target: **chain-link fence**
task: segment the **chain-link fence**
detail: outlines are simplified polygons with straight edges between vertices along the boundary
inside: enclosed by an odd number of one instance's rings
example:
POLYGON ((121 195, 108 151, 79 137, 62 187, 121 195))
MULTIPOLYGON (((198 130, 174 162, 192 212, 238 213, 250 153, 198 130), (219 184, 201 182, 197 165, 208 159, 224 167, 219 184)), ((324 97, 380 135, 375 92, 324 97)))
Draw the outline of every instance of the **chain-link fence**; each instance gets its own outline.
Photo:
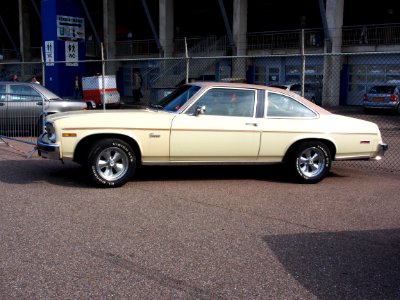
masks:
MULTIPOLYGON (((373 121, 380 126, 384 141, 389 144, 389 150, 383 160, 378 163, 360 162, 347 162, 343 164, 398 171, 400 167, 399 150, 400 136, 399 113, 394 111, 373 111, 367 114, 363 110, 363 96, 373 85, 400 82, 400 52, 380 52, 323 54, 319 53, 303 54, 279 54, 239 56, 209 56, 200 56, 201 52, 196 56, 165 58, 150 58, 77 61, 73 63, 62 61, 49 66, 44 63, 0 63, 0 80, 9 81, 13 74, 17 74, 20 81, 30 81, 33 75, 46 87, 59 96, 66 98, 79 98, 83 101, 89 101, 99 109, 129 108, 135 105, 146 105, 159 102, 161 98, 167 95, 178 86, 186 82, 201 81, 244 82, 261 85, 284 85, 329 110, 350 116, 373 121), (50 77, 44 73, 58 66, 63 66, 63 70, 50 77), (75 83, 76 76, 80 77, 81 83, 75 83), (81 90, 79 94, 75 93, 75 87, 81 90)), ((2 96, 0 110, 1 125, 3 129, 11 121, 5 118, 5 96, 2 96)), ((13 137, 13 133, 9 132, 6 137, 13 137)), ((13 114, 6 113, 11 119, 13 114)), ((46 105, 42 105, 46 114, 46 105)), ((38 132, 31 131, 33 136, 38 132)), ((33 97, 30 101, 35 102, 33 97)))
POLYGON ((41 63, 1 63, 0 68, 0 138, 4 141, 5 138, 25 143, 32 144, 36 144, 36 137, 41 133, 42 129, 43 118, 46 106, 44 101, 44 97, 37 91, 27 85, 19 84, 22 82, 31 82, 35 81, 38 86, 40 85, 41 75, 43 72, 41 63))

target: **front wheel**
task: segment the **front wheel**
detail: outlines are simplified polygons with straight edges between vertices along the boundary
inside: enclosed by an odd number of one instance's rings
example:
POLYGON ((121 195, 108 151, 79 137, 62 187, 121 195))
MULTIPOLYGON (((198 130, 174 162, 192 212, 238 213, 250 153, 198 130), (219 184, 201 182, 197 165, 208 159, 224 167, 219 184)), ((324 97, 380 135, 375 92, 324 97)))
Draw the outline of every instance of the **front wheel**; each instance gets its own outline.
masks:
POLYGON ((136 157, 130 145, 124 141, 117 139, 106 139, 97 141, 92 147, 89 152, 86 168, 92 181, 97 185, 103 187, 119 187, 126 183, 133 175, 136 169, 136 157))
POLYGON ((289 156, 288 162, 288 166, 290 170, 296 181, 303 183, 316 183, 324 179, 329 172, 331 167, 331 155, 328 147, 324 143, 316 141, 312 141, 308 142, 305 142, 299 145, 293 150, 289 156))

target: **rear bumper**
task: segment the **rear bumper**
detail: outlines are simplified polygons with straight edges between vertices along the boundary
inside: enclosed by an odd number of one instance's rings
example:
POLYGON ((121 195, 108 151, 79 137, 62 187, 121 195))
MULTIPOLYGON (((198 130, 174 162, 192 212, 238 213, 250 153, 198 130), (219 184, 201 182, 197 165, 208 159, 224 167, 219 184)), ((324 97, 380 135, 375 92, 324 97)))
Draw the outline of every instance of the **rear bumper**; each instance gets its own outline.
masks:
POLYGON ((388 149, 388 144, 384 143, 380 143, 378 146, 378 152, 377 156, 372 159, 376 160, 380 160, 383 157, 385 153, 388 149))
POLYGON ((364 108, 379 109, 386 109, 390 110, 397 109, 398 105, 399 107, 399 102, 387 102, 369 101, 365 101, 363 102, 363 106, 364 108))

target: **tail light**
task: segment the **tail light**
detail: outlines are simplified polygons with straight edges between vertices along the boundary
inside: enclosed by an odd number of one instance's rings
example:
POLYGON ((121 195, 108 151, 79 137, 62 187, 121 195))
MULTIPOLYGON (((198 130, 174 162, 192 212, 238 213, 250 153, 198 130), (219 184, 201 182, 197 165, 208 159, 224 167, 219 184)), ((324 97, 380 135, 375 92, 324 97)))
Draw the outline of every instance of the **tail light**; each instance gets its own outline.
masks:
POLYGON ((390 96, 390 101, 393 102, 397 102, 398 100, 398 96, 393 94, 390 96))

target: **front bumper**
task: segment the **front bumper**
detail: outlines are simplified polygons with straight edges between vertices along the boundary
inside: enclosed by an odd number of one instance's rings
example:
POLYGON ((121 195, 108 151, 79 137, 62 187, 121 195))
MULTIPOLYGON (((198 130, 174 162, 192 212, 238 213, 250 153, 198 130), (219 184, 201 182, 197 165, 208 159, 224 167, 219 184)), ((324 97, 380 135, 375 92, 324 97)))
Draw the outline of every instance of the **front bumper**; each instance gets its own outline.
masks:
POLYGON ((36 148, 37 148, 39 156, 43 158, 53 159, 57 160, 61 159, 60 149, 59 145, 55 143, 51 143, 47 137, 47 133, 43 133, 38 137, 37 144, 36 148))

